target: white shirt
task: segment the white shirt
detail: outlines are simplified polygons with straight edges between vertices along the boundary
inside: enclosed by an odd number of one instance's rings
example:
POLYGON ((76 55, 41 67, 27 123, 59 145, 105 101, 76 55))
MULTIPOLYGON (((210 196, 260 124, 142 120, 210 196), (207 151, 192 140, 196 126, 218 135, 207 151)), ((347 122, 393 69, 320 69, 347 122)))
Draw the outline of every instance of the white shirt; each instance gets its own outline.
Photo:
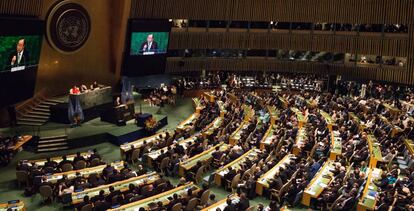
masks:
POLYGON ((152 45, 152 42, 150 42, 149 41, 147 50, 150 50, 152 45))

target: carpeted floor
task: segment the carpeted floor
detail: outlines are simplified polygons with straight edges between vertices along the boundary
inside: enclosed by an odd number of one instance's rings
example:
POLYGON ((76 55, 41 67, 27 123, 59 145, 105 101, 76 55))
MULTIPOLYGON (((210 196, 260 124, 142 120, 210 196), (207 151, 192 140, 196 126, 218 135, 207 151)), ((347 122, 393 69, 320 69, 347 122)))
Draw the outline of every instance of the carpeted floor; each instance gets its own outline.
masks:
MULTIPOLYGON (((28 211, 35 210, 41 210, 45 211, 52 210, 71 210, 68 208, 64 208, 61 204, 55 203, 48 205, 41 205, 41 195, 37 194, 31 197, 23 197, 24 189, 18 189, 15 180, 15 168, 19 160, 26 159, 34 159, 75 153, 78 151, 86 151, 95 147, 107 163, 108 162, 120 160, 120 152, 119 147, 107 142, 99 144, 77 149, 61 151, 52 153, 34 153, 23 151, 19 152, 14 158, 12 162, 6 167, 0 167, 0 202, 6 202, 10 200, 18 199, 23 200, 28 211)), ((75 129, 65 129, 66 125, 54 123, 49 123, 39 128, 41 136, 48 136, 61 135, 66 132, 69 138, 87 136, 93 133, 98 133, 118 128, 117 126, 105 124, 102 124, 98 118, 91 121, 79 128, 75 129), (87 125, 94 126, 94 132, 87 125)), ((161 115, 156 115, 156 117, 167 115, 169 124, 161 130, 173 129, 182 121, 194 112, 191 99, 187 98, 178 100, 176 106, 167 106, 161 110, 161 115)), ((14 129, 6 128, 0 129, 0 132, 7 134, 13 134, 17 133, 24 134, 32 134, 37 131, 37 128, 25 127, 19 127, 14 129)), ((212 186, 212 191, 218 200, 225 198, 229 193, 220 188, 212 186)), ((159 108, 150 106, 146 103, 142 103, 142 111, 145 112, 155 114, 159 108)), ((250 201, 251 205, 256 205, 260 203, 268 206, 269 200, 262 197, 258 197, 250 201)), ((174 184, 178 183, 178 178, 169 178, 174 184)), ((139 111, 139 101, 136 102, 136 111, 139 111)), ((293 210, 305 210, 297 208, 293 210)), ((209 176, 210 173, 204 176, 209 176)))

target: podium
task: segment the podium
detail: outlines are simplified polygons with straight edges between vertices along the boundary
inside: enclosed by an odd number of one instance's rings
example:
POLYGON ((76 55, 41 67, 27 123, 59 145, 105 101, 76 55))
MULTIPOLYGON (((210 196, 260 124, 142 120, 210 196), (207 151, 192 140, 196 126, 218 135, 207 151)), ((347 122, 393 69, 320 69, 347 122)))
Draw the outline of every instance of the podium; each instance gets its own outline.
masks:
POLYGON ((101 113, 101 121, 103 121, 115 124, 120 126, 125 125, 128 120, 134 119, 135 113, 135 107, 133 102, 125 104, 110 108, 105 111, 101 113))

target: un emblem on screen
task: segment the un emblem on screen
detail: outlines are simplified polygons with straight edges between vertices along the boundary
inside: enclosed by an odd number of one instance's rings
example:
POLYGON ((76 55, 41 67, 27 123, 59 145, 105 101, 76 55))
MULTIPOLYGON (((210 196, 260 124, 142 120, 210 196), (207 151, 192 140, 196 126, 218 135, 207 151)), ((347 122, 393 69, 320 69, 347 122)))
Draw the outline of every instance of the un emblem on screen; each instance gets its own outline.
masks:
POLYGON ((87 40, 89 36, 90 30, 90 19, 88 14, 86 10, 81 5, 67 1, 63 1, 58 4, 51 10, 49 15, 48 22, 47 30, 48 40, 52 47, 59 51, 66 52, 73 52, 79 50, 84 44, 87 40))

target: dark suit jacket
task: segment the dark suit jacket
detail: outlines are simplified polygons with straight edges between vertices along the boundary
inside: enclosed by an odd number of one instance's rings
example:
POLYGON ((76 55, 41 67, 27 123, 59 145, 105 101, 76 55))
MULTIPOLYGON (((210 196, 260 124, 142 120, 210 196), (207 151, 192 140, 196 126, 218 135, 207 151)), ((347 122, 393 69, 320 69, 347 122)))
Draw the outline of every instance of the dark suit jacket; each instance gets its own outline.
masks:
POLYGON ((247 200, 243 200, 239 202, 238 206, 238 210, 240 211, 244 211, 249 208, 250 204, 249 206, 249 201, 247 200))
POLYGON ((139 52, 155 52, 155 50, 158 50, 158 46, 157 42, 153 41, 151 46, 149 49, 148 46, 149 46, 147 41, 146 41, 142 43, 140 48, 139 52), (146 49, 145 47, 146 45, 146 49))
POLYGON ((236 211, 237 210, 235 206, 232 204, 227 206, 226 206, 223 211, 236 211))
POLYGON ((13 66, 13 67, 22 66, 26 65, 29 61, 30 63, 30 54, 28 50, 26 49, 24 49, 22 57, 19 64, 17 62, 17 51, 14 51, 10 54, 8 62, 8 65, 10 65, 13 57, 16 56, 16 61, 13 66))

